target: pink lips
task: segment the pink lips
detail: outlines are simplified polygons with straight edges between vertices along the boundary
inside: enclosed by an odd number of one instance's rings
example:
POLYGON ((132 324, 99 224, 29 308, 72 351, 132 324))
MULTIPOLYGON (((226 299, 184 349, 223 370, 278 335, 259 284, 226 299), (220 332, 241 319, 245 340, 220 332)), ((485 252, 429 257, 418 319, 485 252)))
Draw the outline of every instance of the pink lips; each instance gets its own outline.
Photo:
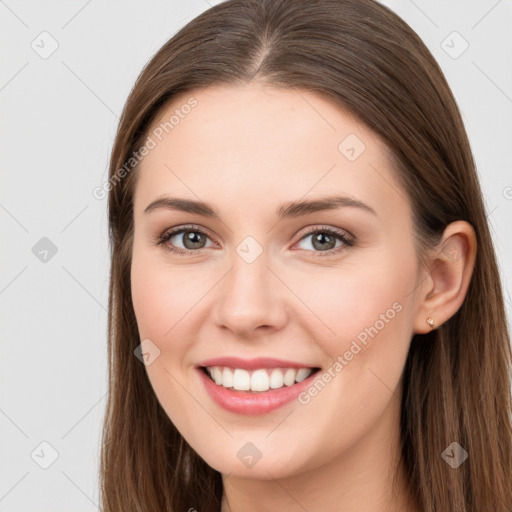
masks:
POLYGON ((263 357, 255 358, 250 360, 246 360, 236 357, 220 357, 206 360, 198 364, 199 367, 224 366, 232 368, 237 368, 249 370, 253 370, 261 368, 312 368, 315 366, 301 364, 297 362, 263 357))
POLYGON ((210 397, 219 405, 230 412, 247 415, 255 415, 268 413, 285 405, 297 398, 299 394, 308 388, 318 373, 314 371, 308 378, 299 383, 277 389, 270 389, 264 392, 256 392, 238 391, 218 385, 213 381, 202 367, 221 366, 250 370, 262 368, 314 368, 296 362, 264 358, 247 360, 231 357, 210 359, 202 362, 197 371, 210 397))

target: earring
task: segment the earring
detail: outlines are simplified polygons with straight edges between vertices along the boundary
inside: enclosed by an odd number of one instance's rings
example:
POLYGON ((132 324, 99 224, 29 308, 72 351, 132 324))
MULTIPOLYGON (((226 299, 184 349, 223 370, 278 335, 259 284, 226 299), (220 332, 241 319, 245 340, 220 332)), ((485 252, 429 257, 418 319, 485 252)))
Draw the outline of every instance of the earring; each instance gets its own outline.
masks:
POLYGON ((434 320, 430 317, 427 317, 426 321, 429 326, 433 329, 435 328, 436 324, 434 320))

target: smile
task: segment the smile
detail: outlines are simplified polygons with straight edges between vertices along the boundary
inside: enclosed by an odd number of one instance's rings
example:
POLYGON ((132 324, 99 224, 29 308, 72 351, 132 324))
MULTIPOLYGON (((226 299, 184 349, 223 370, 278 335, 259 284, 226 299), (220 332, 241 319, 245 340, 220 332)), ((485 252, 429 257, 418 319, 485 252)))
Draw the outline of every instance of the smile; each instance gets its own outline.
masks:
POLYGON ((285 386, 289 387, 304 380, 312 374, 316 369, 314 368, 264 368, 252 370, 217 366, 213 366, 204 368, 210 377, 217 385, 237 391, 267 392, 270 389, 279 389, 285 386))
POLYGON ((245 369, 215 366, 195 368, 210 399, 217 405, 228 412, 244 415, 257 415, 266 414, 293 402, 300 394, 310 386, 321 368, 257 368, 251 371, 245 369))

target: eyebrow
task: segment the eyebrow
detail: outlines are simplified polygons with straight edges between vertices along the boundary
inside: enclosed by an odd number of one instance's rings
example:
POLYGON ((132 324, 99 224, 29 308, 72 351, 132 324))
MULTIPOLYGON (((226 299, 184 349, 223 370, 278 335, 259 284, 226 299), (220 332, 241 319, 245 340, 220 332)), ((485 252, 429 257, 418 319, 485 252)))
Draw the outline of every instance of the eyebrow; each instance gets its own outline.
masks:
MULTIPOLYGON (((334 195, 322 197, 307 201, 299 200, 285 203, 276 209, 275 214, 279 221, 288 218, 294 218, 317 212, 337 209, 343 207, 353 207, 368 212, 377 217, 379 216, 374 209, 365 203, 355 198, 347 196, 334 195)), ((179 198, 164 197, 155 200, 148 205, 144 211, 144 215, 158 209, 167 209, 192 213, 211 218, 219 219, 219 216, 211 205, 205 202, 179 198)))

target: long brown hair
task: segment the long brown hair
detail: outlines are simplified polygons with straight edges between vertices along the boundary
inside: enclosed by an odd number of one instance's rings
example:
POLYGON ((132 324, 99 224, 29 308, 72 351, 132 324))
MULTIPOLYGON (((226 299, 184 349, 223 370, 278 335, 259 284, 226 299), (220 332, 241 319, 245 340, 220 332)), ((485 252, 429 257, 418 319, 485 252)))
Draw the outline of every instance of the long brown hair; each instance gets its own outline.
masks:
POLYGON ((123 111, 111 157, 108 190, 111 256, 108 326, 109 392, 103 432, 100 475, 101 504, 104 512, 135 511, 219 511, 223 490, 221 474, 206 464, 186 442, 160 407, 143 365, 133 354, 140 341, 129 287, 133 228, 133 197, 138 167, 130 159, 140 150, 157 115, 176 94, 219 84, 242 85, 254 79, 278 87, 308 90, 336 101, 381 136, 389 149, 397 173, 411 201, 418 247, 427 249, 437 242, 447 224, 462 219, 474 226, 478 247, 474 271, 464 303, 453 317, 430 334, 413 336, 405 367, 401 414, 401 453, 412 493, 423 512, 511 512, 512 504, 511 350, 499 274, 472 152, 459 110, 441 69, 418 35, 390 9, 372 0, 229 0, 205 11, 179 31, 156 53, 137 79, 123 111), (470 454, 467 460, 454 470, 440 456, 452 442, 457 442, 470 454))

